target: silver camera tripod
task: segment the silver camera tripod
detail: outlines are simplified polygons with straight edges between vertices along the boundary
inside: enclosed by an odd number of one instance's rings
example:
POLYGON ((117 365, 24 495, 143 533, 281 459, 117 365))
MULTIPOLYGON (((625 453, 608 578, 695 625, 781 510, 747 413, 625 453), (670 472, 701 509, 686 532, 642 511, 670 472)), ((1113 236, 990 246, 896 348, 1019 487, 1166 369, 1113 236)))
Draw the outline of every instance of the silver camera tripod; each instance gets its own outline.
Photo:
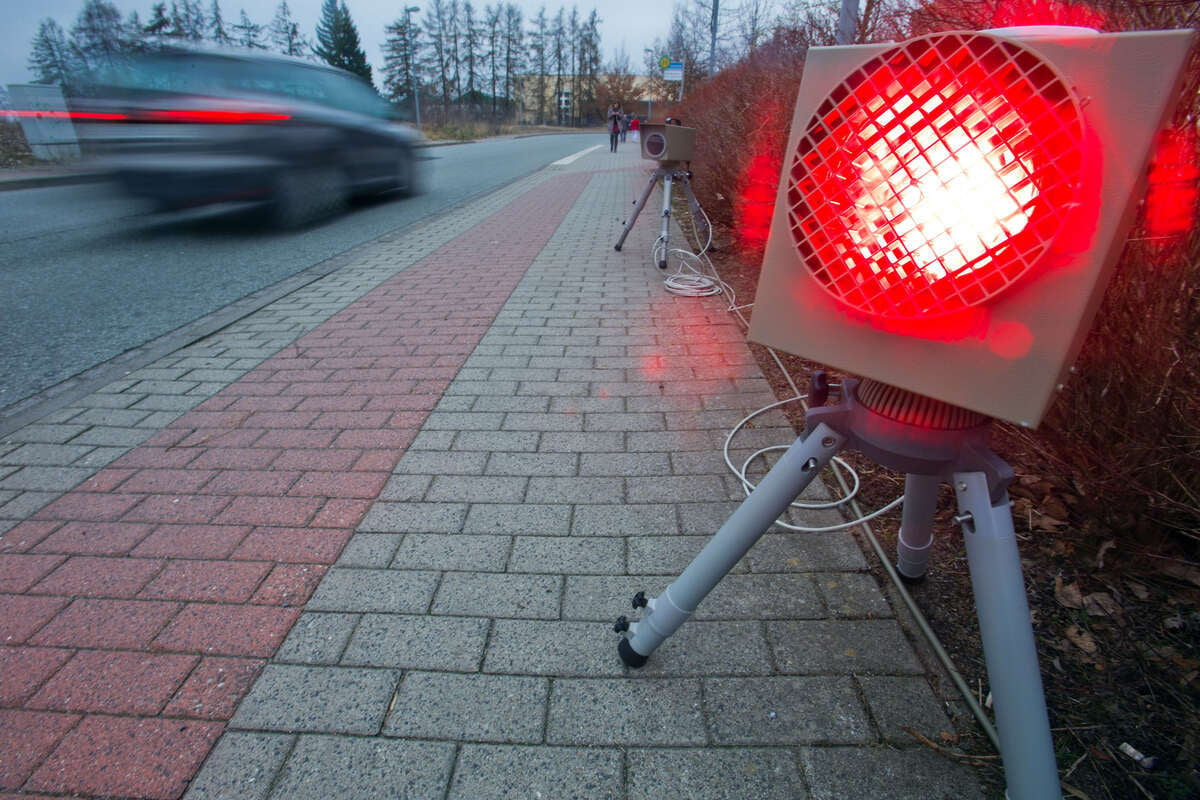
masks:
POLYGON ((671 216, 672 188, 674 183, 682 183, 694 223, 705 233, 700 238, 707 239, 707 221, 692 190, 690 182, 692 171, 682 168, 682 161, 662 161, 652 174, 640 198, 634 202, 635 207, 631 215, 623 224, 623 230, 613 249, 619 252, 639 215, 645 206, 656 184, 662 182, 662 225, 659 240, 661 247, 657 265, 659 269, 666 270, 671 216))
POLYGON ((658 597, 647 599, 642 591, 633 598, 634 609, 645 609, 639 622, 620 617, 613 629, 624 634, 617 649, 626 666, 644 666, 649 656, 690 617, 700 603, 840 450, 852 446, 883 466, 907 473, 898 569, 907 579, 921 578, 926 568, 938 487, 945 480, 954 487, 965 542, 1010 800, 1062 798, 1007 488, 1013 479, 1011 467, 987 448, 990 418, 869 380, 844 380, 839 404, 809 408, 804 431, 688 566, 658 597))

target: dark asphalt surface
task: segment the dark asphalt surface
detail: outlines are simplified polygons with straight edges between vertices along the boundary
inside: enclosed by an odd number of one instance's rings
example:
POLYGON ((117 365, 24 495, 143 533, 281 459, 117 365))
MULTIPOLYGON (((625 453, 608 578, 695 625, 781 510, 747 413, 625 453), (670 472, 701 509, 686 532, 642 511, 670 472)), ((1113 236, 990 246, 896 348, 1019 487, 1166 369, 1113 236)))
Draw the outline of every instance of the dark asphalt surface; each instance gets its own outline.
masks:
POLYGON ((416 223, 600 141, 598 134, 574 134, 485 141, 426 150, 423 195, 405 199, 384 198, 317 226, 297 232, 265 230, 252 216, 193 212, 165 216, 147 215, 145 207, 99 183, 0 192, 0 411, 34 397, 61 382, 285 280, 359 244, 416 223))

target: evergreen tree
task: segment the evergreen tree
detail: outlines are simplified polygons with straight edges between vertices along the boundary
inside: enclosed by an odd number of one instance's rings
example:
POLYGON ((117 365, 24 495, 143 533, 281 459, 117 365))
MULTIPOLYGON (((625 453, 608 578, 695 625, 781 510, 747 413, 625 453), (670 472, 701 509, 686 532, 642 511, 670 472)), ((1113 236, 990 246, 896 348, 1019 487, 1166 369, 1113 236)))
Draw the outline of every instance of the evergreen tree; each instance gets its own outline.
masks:
POLYGON ((266 49, 266 45, 262 42, 263 26, 251 21, 244 9, 241 9, 239 22, 231 26, 233 40, 236 45, 250 49, 266 49))
POLYGON ((171 21, 167 14, 165 2, 157 2, 152 6, 150 21, 143 26, 143 34, 151 40, 161 44, 169 34, 171 27, 171 21))
POLYGON ((124 50, 124 30, 119 11, 116 6, 106 0, 86 0, 70 33, 70 48, 72 57, 83 69, 92 70, 114 65, 124 50))
POLYGON ((122 34, 122 49, 127 52, 138 52, 147 49, 148 44, 138 12, 134 10, 127 17, 122 34))
POLYGON ((478 88, 477 81, 479 66, 481 60, 480 51, 481 35, 478 21, 475 16, 474 8, 470 0, 465 0, 463 6, 461 47, 462 51, 461 61, 465 64, 466 80, 465 91, 467 95, 474 96, 478 88))
POLYGON ((524 67, 524 22, 520 7, 514 3, 510 2, 505 5, 504 14, 504 60, 504 96, 511 104, 515 95, 518 76, 524 67))
POLYGON ((232 42, 232 38, 226 27, 220 7, 219 0, 212 0, 211 8, 207 22, 208 38, 219 46, 229 46, 232 42))
POLYGON ((341 68, 360 76, 369 83, 373 80, 371 69, 361 45, 357 29, 352 20, 347 6, 338 0, 324 0, 322 7, 322 15, 317 27, 317 44, 314 49, 320 59, 333 66, 341 68))
POLYGON ((59 24, 50 17, 42 20, 33 40, 28 66, 35 77, 33 83, 67 85, 71 72, 71 56, 65 33, 59 24))
POLYGON ((300 31, 299 25, 292 19, 291 12, 286 0, 281 0, 277 8, 269 28, 269 34, 271 42, 279 52, 291 56, 300 56, 309 51, 309 43, 300 31))
POLYGON ((398 105, 411 101, 413 86, 419 87, 418 69, 420 44, 419 39, 420 30, 418 26, 409 24, 411 17, 407 13, 386 27, 385 31, 387 35, 382 48, 384 54, 383 81, 384 93, 387 98, 398 105))

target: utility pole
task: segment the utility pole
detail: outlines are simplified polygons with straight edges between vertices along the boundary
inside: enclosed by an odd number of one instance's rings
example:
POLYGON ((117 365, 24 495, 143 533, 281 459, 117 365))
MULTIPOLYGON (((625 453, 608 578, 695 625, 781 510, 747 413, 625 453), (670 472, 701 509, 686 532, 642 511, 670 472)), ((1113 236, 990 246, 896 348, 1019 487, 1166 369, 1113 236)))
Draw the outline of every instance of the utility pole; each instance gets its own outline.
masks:
POLYGON ((408 39, 407 45, 405 50, 408 61, 408 68, 410 80, 410 89, 413 95, 416 126, 421 133, 421 125, 419 99, 419 89, 412 63, 412 49, 414 41, 412 26, 412 14, 420 11, 418 6, 410 6, 405 9, 407 23, 405 32, 408 39))
POLYGON ((858 0, 842 0, 840 10, 837 34, 837 45, 850 45, 855 43, 857 30, 858 10, 858 0))
POLYGON ((709 79, 716 75, 716 45, 718 26, 719 0, 712 0, 711 33, 710 44, 709 79))

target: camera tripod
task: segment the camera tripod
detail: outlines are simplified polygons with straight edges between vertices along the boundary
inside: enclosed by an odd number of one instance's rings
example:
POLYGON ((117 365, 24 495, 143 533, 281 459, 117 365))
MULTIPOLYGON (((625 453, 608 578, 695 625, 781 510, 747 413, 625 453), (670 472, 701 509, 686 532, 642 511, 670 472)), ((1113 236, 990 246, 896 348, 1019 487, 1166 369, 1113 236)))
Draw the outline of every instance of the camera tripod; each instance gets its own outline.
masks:
POLYGON ((613 249, 619 252, 639 215, 645 206, 656 184, 662 182, 662 225, 659 240, 662 249, 658 251, 658 269, 666 270, 667 265, 673 184, 677 182, 682 183, 692 216, 698 228, 706 232, 701 238, 706 240, 708 223, 692 190, 690 182, 691 171, 682 169, 680 161, 663 161, 653 172, 640 198, 634 202, 635 207, 633 213, 623 224, 623 230, 613 249))
POLYGON ((1010 798, 1014 800, 1062 798, 1007 488, 1013 479, 1013 470, 987 447, 990 418, 871 380, 844 380, 839 404, 824 407, 824 382, 814 379, 816 405, 807 412, 805 430, 686 568, 657 598, 647 599, 642 591, 633 598, 634 609, 645 609, 639 622, 620 617, 613 629, 624 634, 617 652, 628 667, 642 667, 650 655, 691 616, 699 604, 842 448, 854 447, 881 465, 907 473, 899 547, 899 572, 909 580, 922 577, 926 569, 939 484, 947 480, 954 488, 964 538, 1010 798))

